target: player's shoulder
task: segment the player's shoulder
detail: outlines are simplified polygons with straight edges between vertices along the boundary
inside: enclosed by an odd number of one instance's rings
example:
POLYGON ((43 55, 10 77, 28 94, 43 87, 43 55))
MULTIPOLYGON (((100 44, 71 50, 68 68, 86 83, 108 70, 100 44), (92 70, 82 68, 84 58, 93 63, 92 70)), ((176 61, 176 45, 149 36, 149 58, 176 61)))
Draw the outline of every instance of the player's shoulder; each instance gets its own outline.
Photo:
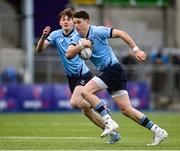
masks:
POLYGON ((105 31, 109 31, 111 28, 103 26, 91 26, 92 29, 94 33, 97 33, 105 31))
POLYGON ((94 30, 99 30, 103 29, 107 30, 111 28, 103 26, 96 26, 94 25, 90 27, 94 30))
POLYGON ((75 30, 74 31, 72 34, 72 37, 70 38, 75 39, 79 39, 83 37, 75 30))
POLYGON ((73 36, 78 34, 79 33, 75 30, 74 29, 70 35, 70 37, 74 37, 73 36))
POLYGON ((52 31, 50 35, 54 37, 55 38, 61 36, 62 36, 62 30, 61 29, 57 29, 57 30, 52 31))

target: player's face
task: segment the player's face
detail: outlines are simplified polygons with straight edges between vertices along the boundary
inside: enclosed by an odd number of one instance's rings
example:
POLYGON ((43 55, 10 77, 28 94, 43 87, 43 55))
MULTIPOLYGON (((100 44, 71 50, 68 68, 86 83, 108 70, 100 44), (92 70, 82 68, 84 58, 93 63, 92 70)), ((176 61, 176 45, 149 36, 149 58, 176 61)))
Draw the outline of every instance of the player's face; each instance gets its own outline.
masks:
POLYGON ((75 27, 78 33, 82 34, 82 35, 86 33, 88 30, 88 26, 89 28, 88 23, 89 25, 89 20, 87 20, 80 18, 75 18, 73 19, 75 27))
POLYGON ((73 21, 73 19, 68 17, 69 16, 62 16, 62 17, 59 22, 59 23, 63 30, 72 30, 73 26, 74 26, 73 21))

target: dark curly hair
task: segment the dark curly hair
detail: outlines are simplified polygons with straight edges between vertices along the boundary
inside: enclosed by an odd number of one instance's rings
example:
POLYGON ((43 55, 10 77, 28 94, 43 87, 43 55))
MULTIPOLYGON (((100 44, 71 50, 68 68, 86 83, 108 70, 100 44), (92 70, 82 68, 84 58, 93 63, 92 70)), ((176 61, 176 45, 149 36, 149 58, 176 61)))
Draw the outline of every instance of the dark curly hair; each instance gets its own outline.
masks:
POLYGON ((81 11, 75 12, 74 17, 75 18, 89 19, 90 19, 90 17, 88 13, 86 11, 82 10, 81 11))
POLYGON ((58 17, 59 17, 60 20, 63 16, 68 16, 66 17, 71 18, 73 19, 74 15, 74 12, 72 8, 66 8, 66 9, 59 13, 58 17))

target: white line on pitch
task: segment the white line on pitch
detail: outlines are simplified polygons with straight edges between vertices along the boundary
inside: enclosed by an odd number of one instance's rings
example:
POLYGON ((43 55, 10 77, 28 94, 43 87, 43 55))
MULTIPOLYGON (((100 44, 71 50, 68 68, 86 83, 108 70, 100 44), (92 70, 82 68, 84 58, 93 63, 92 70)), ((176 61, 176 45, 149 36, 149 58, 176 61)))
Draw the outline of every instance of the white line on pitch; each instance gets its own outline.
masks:
POLYGON ((27 140, 36 139, 49 140, 47 139, 51 140, 49 139, 60 140, 64 139, 69 140, 75 139, 78 140, 76 139, 83 140, 81 139, 87 140, 92 139, 90 140, 94 139, 98 139, 98 137, 40 137, 36 136, 38 137, 34 136, 36 137, 30 136, 3 136, 5 137, 1 136, 0 139, 26 139, 27 140))
MULTIPOLYGON (((25 126, 23 125, 30 126, 41 126, 48 125, 53 126, 72 125, 72 123, 68 123, 67 121, 67 123, 53 122, 49 123, 41 122, 36 123, 38 122, 27 122, 29 123, 17 122, 12 123, 10 122, 6 122, 8 123, 3 123, 0 125, 7 126, 25 126)), ((91 124, 90 123, 86 123, 82 122, 84 123, 80 122, 82 123, 76 123, 76 125, 81 126, 86 126, 90 125, 91 127, 91 124)))

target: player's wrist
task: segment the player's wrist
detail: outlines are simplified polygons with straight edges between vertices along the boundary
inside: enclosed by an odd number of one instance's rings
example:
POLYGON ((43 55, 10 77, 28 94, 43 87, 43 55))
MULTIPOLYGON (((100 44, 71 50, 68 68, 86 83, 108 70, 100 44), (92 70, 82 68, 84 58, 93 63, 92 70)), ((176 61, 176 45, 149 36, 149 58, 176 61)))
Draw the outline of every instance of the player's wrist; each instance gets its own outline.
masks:
POLYGON ((133 47, 133 51, 136 52, 139 50, 140 50, 138 46, 134 46, 136 47, 133 47))
POLYGON ((44 40, 47 39, 47 35, 46 34, 42 34, 41 38, 44 40))
POLYGON ((80 40, 78 43, 78 47, 79 46, 81 50, 84 49, 84 46, 82 42, 80 40))

